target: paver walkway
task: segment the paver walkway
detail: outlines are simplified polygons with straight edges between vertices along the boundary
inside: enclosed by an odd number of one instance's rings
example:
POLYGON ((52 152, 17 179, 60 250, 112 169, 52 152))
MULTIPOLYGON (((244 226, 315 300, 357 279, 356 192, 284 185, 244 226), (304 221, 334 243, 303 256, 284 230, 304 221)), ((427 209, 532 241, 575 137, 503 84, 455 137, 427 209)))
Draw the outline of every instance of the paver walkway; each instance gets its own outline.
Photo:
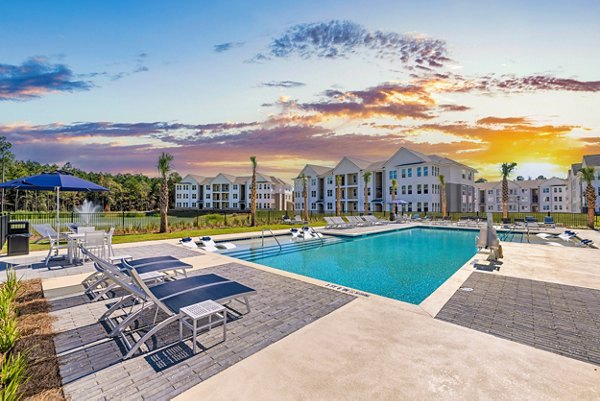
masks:
POLYGON ((436 318, 555 353, 594 364, 600 365, 600 290, 579 287, 485 273, 474 272, 438 313, 436 318))
MULTIPOLYGON (((323 287, 234 263, 198 270, 195 274, 215 273, 240 282, 257 290, 258 294, 250 297, 252 312, 228 322, 227 342, 220 343, 222 331, 218 328, 200 337, 200 341, 207 348, 192 356, 191 340, 170 346, 163 350, 122 361, 123 351, 118 340, 107 338, 106 328, 96 320, 106 309, 106 302, 88 303, 80 293, 67 296, 63 293, 51 300, 56 318, 55 329, 60 333, 54 338, 65 394, 74 400, 103 399, 138 399, 151 400, 168 399, 184 391, 353 300, 353 296, 323 287)), ((151 348, 156 349, 178 340, 178 326, 175 322, 149 343, 151 348)), ((146 317, 152 320, 153 311, 146 317)))

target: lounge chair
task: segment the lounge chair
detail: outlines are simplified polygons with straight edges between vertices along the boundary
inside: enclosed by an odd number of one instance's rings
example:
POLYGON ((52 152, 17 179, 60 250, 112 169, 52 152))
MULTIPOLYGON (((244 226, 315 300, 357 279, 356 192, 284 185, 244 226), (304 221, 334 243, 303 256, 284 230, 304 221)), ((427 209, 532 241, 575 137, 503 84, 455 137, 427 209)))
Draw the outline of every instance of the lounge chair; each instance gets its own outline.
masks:
POLYGON ((227 250, 236 248, 236 245, 230 242, 221 242, 217 243, 209 236, 204 236, 199 238, 199 245, 205 250, 212 252, 220 250, 227 250))
MULTIPOLYGON (((131 271, 135 270, 140 274, 142 278, 149 282, 157 282, 172 278, 180 274, 187 278, 187 270, 193 267, 191 265, 171 256, 160 256, 140 259, 133 261, 127 261, 123 259, 119 264, 113 266, 119 271, 126 275, 130 275, 131 271)), ((96 272, 92 274, 82 281, 86 294, 92 298, 92 302, 100 300, 117 287, 115 283, 111 281, 110 276, 105 269, 101 269, 102 265, 95 264, 96 272)), ((89 256, 91 252, 84 248, 84 254, 89 256)), ((104 260, 97 257, 95 258, 99 260, 104 260)))
POLYGON ((389 224, 390 222, 386 220, 380 219, 373 215, 366 215, 361 217, 365 220, 368 224, 369 223, 376 225, 380 225, 389 224))
POLYGON ((92 260, 108 273, 113 281, 130 294, 113 305, 100 318, 111 326, 110 317, 116 310, 122 310, 127 303, 141 304, 140 308, 134 312, 125 315, 122 321, 112 326, 112 330, 109 335, 113 337, 119 336, 125 344, 128 350, 123 359, 128 359, 136 353, 139 348, 163 328, 180 319, 180 312, 181 308, 209 300, 221 303, 228 303, 234 300, 246 306, 247 313, 251 312, 248 296, 256 294, 255 290, 242 284, 214 274, 202 275, 156 285, 150 288, 134 269, 131 276, 124 275, 115 266, 92 255, 89 255, 92 260), (133 343, 129 340, 127 328, 135 324, 142 312, 156 308, 155 320, 151 326, 143 327, 148 330, 140 339, 133 343), (167 318, 155 324, 159 309, 166 314, 167 318))
POLYGON ((306 221, 302 219, 300 215, 296 215, 292 221, 291 219, 291 223, 294 224, 304 224, 308 223, 306 221))
POLYGON ((419 213, 415 213, 410 216, 410 221, 415 222, 420 222, 422 220, 419 213))
POLYGON ((332 221, 339 226, 337 228, 345 229, 347 228, 351 228, 355 226, 354 224, 351 224, 343 220, 344 219, 340 216, 334 216, 336 217, 331 217, 331 221, 332 221))
POLYGON ((362 227, 367 225, 360 217, 356 216, 345 216, 346 219, 349 224, 356 227, 362 227))
POLYGON ((335 223, 332 217, 324 217, 324 219, 327 224, 325 227, 325 229, 338 228, 340 228, 340 225, 337 223, 335 223))

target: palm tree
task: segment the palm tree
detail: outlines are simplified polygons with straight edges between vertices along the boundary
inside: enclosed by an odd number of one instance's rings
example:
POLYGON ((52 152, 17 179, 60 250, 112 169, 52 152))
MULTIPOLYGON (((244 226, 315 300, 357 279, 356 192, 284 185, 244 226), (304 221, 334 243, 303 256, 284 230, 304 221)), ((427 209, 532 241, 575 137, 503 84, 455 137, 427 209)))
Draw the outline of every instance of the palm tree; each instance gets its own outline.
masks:
POLYGON ((368 185, 372 174, 373 173, 368 171, 363 173, 364 187, 364 215, 368 214, 369 208, 369 202, 368 195, 369 193, 368 188, 369 190, 368 185))
POLYGON ((164 233, 168 231, 168 221, 167 217, 169 196, 168 179, 168 174, 171 170, 171 163, 173 160, 173 155, 163 152, 159 158, 157 166, 158 170, 161 175, 162 181, 160 191, 159 209, 160 211, 160 233, 164 233))
MULTIPOLYGON (((5 159, 8 154, 10 154, 10 150, 13 145, 9 142, 8 142, 5 136, 0 136, 0 144, 1 166, 1 173, 2 177, 1 178, 3 184, 5 181, 5 159)), ((3 214, 5 203, 5 191, 3 187, 1 198, 1 211, 3 214)))
POLYGON ((337 174, 336 179, 336 216, 341 216, 341 194, 342 176, 337 174))
POLYGON ((303 215, 302 219, 307 222, 309 218, 308 215, 308 197, 307 178, 305 174, 302 174, 301 179, 302 177, 303 183, 303 189, 302 193, 303 199, 303 215))
POLYGON ((445 176, 443 175, 439 175, 438 178, 440 185, 440 197, 442 217, 446 217, 447 213, 446 189, 445 176))
POLYGON ((518 164, 514 162, 508 163, 503 163, 500 168, 502 179, 502 196, 503 218, 505 219, 509 218, 508 217, 509 189, 508 188, 508 178, 518 164))
POLYGON ((257 223, 256 219, 257 203, 256 204, 257 196, 257 188, 256 177, 257 163, 256 156, 250 156, 250 160, 252 164, 252 171, 251 192, 250 196, 251 216, 251 226, 255 227, 257 223))
POLYGON ((395 216, 397 213, 396 194, 397 189, 398 187, 398 183, 396 179, 392 179, 391 182, 391 187, 392 193, 391 191, 392 207, 392 212, 395 216))
POLYGON ((595 171, 594 167, 585 167, 580 169, 579 173, 583 179, 587 184, 585 192, 586 199, 587 203, 588 225, 591 229, 594 229, 595 221, 595 216, 596 194, 595 190, 592 184, 595 178, 595 171))

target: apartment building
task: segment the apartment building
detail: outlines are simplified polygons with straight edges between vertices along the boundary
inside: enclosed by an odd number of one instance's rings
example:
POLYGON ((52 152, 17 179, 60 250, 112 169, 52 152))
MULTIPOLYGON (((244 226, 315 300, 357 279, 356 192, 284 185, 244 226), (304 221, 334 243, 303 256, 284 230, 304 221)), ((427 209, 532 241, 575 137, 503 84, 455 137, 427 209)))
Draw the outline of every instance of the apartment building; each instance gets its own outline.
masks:
MULTIPOLYGON (((207 177, 188 174, 175 186, 175 207, 181 209, 242 210, 250 209, 250 200, 252 176, 246 176, 240 177, 221 173, 214 177, 207 177)), ((291 185, 276 177, 257 173, 257 210, 288 210, 292 203, 292 189, 291 185)))
MULTIPOLYGON (((549 179, 523 180, 508 180, 508 187, 509 192, 508 201, 508 208, 509 212, 572 212, 571 196, 567 180, 554 177, 549 179)), ((477 210, 480 212, 500 212, 503 210, 502 205, 502 181, 476 183, 476 194, 477 210)))
POLYGON ((448 211, 453 212, 475 211, 475 198, 474 179, 475 169, 447 158, 434 155, 426 155, 403 147, 386 160, 372 161, 351 157, 343 157, 337 165, 332 167, 309 165, 305 166, 294 181, 294 204, 296 211, 305 208, 302 194, 304 183, 303 176, 306 177, 309 210, 318 213, 334 213, 336 205, 336 177, 341 177, 341 212, 364 212, 364 191, 365 185, 364 176, 366 172, 372 173, 367 185, 367 197, 370 211, 378 211, 391 210, 391 179, 397 179, 396 199, 404 202, 398 206, 398 211, 417 212, 441 211, 439 175, 445 176, 448 211))
POLYGON ((571 203, 571 210, 576 213, 579 213, 587 211, 587 200, 585 197, 585 191, 587 184, 584 182, 579 174, 580 169, 586 167, 593 167, 595 171, 595 179, 592 183, 596 193, 597 197, 595 208, 596 212, 600 212, 600 155, 584 155, 581 163, 572 164, 569 170, 567 179, 569 187, 571 203))

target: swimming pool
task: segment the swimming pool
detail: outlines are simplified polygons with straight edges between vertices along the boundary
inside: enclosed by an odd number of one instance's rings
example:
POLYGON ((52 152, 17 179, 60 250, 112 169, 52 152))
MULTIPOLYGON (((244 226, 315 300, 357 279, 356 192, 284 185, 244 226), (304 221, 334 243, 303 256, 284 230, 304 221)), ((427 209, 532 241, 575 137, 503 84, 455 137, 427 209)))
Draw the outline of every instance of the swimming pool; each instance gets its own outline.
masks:
POLYGON ((231 256, 363 291, 415 304, 422 302, 476 253, 475 240, 478 232, 474 230, 456 230, 418 227, 386 233, 346 239, 331 237, 322 242, 317 239, 300 243, 291 243, 289 236, 282 239, 282 248, 270 241, 263 249, 259 240, 240 241, 238 249, 225 254, 231 256))

